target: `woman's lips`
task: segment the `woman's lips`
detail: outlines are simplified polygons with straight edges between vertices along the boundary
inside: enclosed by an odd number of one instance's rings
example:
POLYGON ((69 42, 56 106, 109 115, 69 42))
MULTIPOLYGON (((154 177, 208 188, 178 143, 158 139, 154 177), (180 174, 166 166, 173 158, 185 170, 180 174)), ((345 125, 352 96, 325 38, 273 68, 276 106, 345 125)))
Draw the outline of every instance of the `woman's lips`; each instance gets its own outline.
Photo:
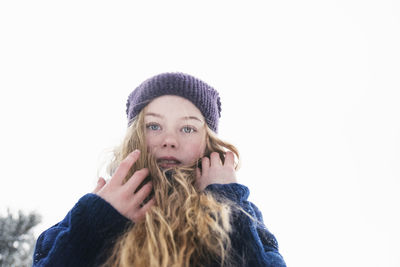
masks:
POLYGON ((175 158, 171 157, 166 157, 164 158, 159 158, 157 161, 158 165, 162 168, 170 168, 175 167, 181 165, 181 162, 175 158))

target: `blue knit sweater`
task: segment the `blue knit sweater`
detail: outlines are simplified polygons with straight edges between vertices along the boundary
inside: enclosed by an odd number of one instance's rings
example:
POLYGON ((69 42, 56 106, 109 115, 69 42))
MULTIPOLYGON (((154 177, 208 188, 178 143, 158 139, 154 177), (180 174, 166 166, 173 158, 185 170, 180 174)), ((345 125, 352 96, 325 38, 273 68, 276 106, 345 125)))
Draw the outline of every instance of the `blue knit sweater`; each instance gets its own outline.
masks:
MULTIPOLYGON (((106 259, 116 240, 124 231, 130 222, 107 202, 95 194, 87 194, 81 198, 62 221, 42 233, 38 238, 35 249, 33 266, 55 266, 59 267, 66 266, 98 266, 106 259)), ((258 223, 241 212, 236 212, 233 216, 233 231, 231 235, 232 246, 238 254, 242 255, 245 261, 244 266, 255 267, 261 266, 266 267, 285 267, 285 263, 278 251, 278 245, 276 239, 264 226, 261 213, 255 205, 247 200, 249 193, 248 187, 234 183, 232 184, 212 184, 205 189, 220 198, 227 198, 236 203, 243 209, 259 221, 258 223)))

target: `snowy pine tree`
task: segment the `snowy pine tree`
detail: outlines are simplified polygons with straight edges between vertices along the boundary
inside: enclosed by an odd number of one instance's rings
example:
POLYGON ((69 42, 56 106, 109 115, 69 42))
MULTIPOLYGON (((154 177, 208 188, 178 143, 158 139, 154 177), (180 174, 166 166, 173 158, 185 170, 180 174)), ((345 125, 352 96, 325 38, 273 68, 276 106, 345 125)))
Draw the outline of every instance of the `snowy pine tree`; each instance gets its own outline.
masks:
POLYGON ((0 266, 5 267, 14 266, 19 267, 32 266, 32 258, 35 242, 35 238, 32 232, 32 228, 38 224, 41 220, 40 215, 34 212, 29 213, 27 215, 20 210, 17 215, 13 215, 8 209, 6 216, 0 215, 0 266))

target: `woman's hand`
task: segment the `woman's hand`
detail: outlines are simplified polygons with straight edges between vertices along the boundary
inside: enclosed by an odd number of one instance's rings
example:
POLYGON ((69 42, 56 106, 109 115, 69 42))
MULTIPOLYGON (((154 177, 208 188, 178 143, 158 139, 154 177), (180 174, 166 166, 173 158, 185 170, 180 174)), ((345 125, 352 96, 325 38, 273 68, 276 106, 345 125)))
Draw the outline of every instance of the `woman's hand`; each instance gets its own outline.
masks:
POLYGON ((226 152, 224 164, 222 162, 217 152, 211 153, 210 158, 206 157, 202 158, 201 167, 202 165, 201 171, 198 167, 197 172, 197 178, 196 182, 197 188, 201 191, 205 189, 209 184, 216 184, 214 183, 222 184, 235 183, 237 182, 236 175, 234 157, 234 155, 231 151, 226 152))
POLYGON ((147 168, 136 171, 128 181, 124 183, 124 179, 135 161, 136 162, 139 157, 141 151, 135 150, 126 157, 121 163, 108 183, 107 184, 103 178, 100 178, 96 187, 93 193, 98 195, 110 204, 120 213, 134 222, 140 221, 145 218, 145 214, 154 203, 154 199, 153 198, 144 205, 142 207, 141 205, 146 197, 150 194, 152 187, 151 181, 149 182, 142 187, 138 192, 134 193, 143 180, 147 177, 149 173, 147 168))

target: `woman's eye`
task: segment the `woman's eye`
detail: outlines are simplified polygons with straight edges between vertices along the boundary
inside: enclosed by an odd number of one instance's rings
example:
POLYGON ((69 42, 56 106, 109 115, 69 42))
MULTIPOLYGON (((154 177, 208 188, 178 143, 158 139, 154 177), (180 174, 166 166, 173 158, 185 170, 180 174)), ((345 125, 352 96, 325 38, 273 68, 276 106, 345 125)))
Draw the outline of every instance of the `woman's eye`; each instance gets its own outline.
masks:
POLYGON ((160 130, 160 125, 156 124, 150 124, 146 125, 146 128, 150 130, 155 131, 160 130))
POLYGON ((193 127, 188 126, 184 126, 182 129, 183 132, 186 133, 192 133, 196 131, 193 127))

